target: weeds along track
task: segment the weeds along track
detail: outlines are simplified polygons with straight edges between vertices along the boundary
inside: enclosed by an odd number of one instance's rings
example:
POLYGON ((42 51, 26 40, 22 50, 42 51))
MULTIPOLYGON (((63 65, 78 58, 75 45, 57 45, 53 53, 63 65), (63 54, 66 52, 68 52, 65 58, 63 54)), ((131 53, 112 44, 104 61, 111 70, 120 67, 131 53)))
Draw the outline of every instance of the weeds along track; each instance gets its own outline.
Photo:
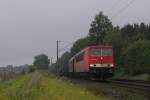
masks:
POLYGON ((114 83, 118 85, 123 86, 130 88, 139 89, 145 91, 149 91, 150 93, 150 82, 148 81, 132 80, 122 79, 113 79, 109 80, 110 83, 114 83))

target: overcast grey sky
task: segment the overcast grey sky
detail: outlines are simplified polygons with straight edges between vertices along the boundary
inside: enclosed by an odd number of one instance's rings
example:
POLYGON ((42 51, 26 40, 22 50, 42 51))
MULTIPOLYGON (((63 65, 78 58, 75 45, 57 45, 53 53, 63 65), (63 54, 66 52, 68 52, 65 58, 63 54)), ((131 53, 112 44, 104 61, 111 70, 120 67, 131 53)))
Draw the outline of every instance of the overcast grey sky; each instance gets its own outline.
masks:
POLYGON ((79 38, 83 37, 87 35, 90 24, 96 14, 100 11, 104 11, 104 14, 109 16, 112 21, 114 25, 118 25, 123 26, 124 24, 136 22, 143 22, 150 23, 150 0, 134 0, 131 5, 127 8, 125 7, 133 0, 0 0, 0 66, 11 64, 15 65, 24 64, 28 64, 32 63, 33 57, 38 54, 43 53, 47 54, 49 57, 56 56, 56 39, 61 40, 61 48, 65 46, 79 38))

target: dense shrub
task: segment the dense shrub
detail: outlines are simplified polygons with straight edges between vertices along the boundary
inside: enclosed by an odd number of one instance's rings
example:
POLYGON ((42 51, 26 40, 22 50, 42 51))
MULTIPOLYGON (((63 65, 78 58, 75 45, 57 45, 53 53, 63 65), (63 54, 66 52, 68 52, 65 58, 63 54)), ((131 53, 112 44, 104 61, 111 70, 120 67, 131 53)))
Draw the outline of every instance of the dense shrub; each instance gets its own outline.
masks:
POLYGON ((133 74, 149 73, 150 73, 150 41, 142 40, 140 40, 130 45, 127 49, 125 55, 126 53, 125 57, 126 55, 125 59, 126 57, 127 67, 129 68, 127 68, 130 73, 133 74))
POLYGON ((38 69, 48 69, 48 66, 50 61, 47 55, 43 54, 41 54, 34 57, 33 65, 38 69))

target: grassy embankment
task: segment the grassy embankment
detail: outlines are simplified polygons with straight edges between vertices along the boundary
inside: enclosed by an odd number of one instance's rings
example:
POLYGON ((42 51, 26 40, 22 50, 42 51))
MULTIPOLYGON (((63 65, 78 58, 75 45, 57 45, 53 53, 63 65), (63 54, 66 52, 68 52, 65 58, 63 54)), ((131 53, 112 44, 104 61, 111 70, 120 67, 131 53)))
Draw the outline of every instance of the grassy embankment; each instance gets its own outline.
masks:
POLYGON ((118 69, 120 70, 117 70, 114 77, 112 78, 121 78, 122 79, 123 78, 133 80, 139 80, 150 81, 150 74, 144 73, 146 74, 143 74, 132 75, 125 73, 123 69, 118 69))
POLYGON ((104 96, 98 97, 100 96, 96 96, 90 92, 84 89, 79 88, 77 85, 74 85, 68 82, 62 81, 64 80, 59 79, 55 76, 47 73, 48 72, 35 71, 37 72, 35 72, 21 76, 15 79, 0 83, 0 100, 107 100, 104 96))
POLYGON ((139 74, 141 75, 129 76, 128 79, 135 80, 139 80, 150 81, 150 75, 148 74, 139 74))

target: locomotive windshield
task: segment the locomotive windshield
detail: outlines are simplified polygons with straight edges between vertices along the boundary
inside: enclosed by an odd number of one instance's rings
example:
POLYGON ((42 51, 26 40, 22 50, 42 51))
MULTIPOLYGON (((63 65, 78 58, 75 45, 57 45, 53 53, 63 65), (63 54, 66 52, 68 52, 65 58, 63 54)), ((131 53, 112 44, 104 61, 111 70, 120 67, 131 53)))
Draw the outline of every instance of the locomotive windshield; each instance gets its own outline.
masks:
POLYGON ((96 56, 112 56, 112 49, 92 49, 91 51, 91 55, 96 56))

